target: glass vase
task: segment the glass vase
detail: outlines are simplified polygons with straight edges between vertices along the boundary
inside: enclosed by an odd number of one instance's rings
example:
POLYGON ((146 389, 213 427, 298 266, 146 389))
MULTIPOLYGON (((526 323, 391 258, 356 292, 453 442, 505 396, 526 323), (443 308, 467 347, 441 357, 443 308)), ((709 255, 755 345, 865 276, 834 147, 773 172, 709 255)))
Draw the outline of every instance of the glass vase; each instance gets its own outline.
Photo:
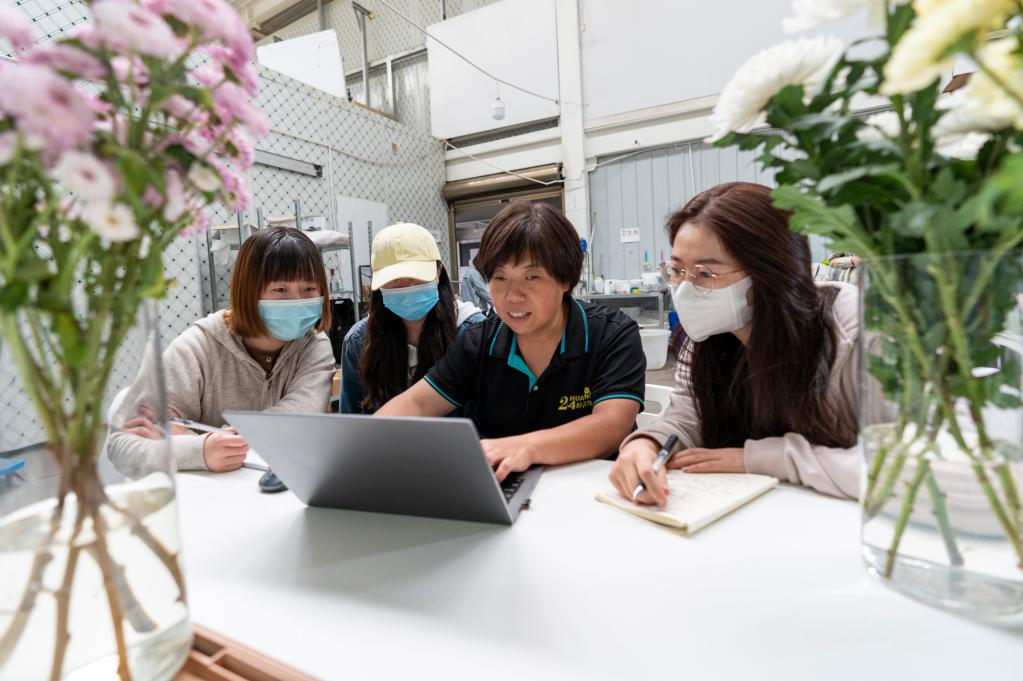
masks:
MULTIPOLYGON (((163 681, 174 677, 183 665, 191 646, 191 631, 179 558, 180 542, 173 464, 168 437, 156 302, 143 301, 136 324, 115 347, 107 348, 114 358, 108 384, 97 378, 97 367, 55 367, 54 375, 63 374, 64 401, 41 413, 38 408, 26 411, 21 427, 36 428, 36 442, 2 455, 6 461, 23 461, 21 469, 0 478, 0 678, 24 681, 46 679, 163 681)), ((5 355, 11 372, 25 376, 20 360, 48 361, 45 333, 55 328, 48 317, 36 310, 21 314, 19 337, 5 336, 5 355)), ((23 380, 4 387, 6 404, 19 392, 31 403, 38 403, 31 385, 23 380)))
POLYGON ((862 553, 869 572, 898 591, 929 604, 988 622, 1014 624, 1023 621, 1023 455, 1023 410, 1020 399, 1023 386, 1023 324, 1023 256, 1020 252, 931 253, 866 260, 863 293, 861 436, 865 482, 862 494, 862 553))

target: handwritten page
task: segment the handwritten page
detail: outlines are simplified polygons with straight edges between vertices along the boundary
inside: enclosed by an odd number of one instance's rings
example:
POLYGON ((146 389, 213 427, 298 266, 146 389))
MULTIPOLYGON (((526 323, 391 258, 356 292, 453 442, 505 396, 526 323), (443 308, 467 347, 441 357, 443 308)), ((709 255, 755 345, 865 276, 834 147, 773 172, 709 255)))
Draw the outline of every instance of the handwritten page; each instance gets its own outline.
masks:
POLYGON ((667 472, 669 492, 667 504, 663 507, 640 505, 624 498, 615 490, 597 494, 597 500, 638 516, 676 529, 685 534, 690 534, 706 526, 764 493, 776 485, 778 480, 769 476, 750 474, 687 474, 677 470, 667 472))

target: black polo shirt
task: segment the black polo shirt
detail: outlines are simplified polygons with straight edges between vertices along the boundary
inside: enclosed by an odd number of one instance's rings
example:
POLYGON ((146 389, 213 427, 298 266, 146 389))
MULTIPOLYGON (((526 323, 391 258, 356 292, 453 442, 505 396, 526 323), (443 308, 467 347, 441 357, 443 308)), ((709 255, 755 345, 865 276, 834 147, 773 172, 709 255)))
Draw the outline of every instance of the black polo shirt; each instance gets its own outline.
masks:
POLYGON ((631 399, 643 405, 646 363, 637 323, 618 310, 569 299, 569 316, 559 347, 548 366, 539 377, 532 375, 518 349, 516 335, 495 314, 463 332, 440 360, 427 373, 425 380, 450 403, 459 407, 471 402, 471 413, 481 437, 492 438, 516 435, 559 426, 592 413, 593 406, 607 399, 631 399))

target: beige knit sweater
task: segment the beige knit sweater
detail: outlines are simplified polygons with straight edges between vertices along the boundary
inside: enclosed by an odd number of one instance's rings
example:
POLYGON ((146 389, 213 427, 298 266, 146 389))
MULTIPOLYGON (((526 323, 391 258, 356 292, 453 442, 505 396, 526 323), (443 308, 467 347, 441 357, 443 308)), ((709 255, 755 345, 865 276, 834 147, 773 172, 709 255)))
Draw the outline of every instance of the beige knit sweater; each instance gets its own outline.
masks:
MULTIPOLYGON (((757 440, 747 439, 744 444, 746 472, 770 475, 783 481, 806 486, 833 496, 854 499, 858 497, 860 482, 860 459, 857 448, 841 449, 815 445, 799 434, 792 432, 757 440)), ((818 286, 839 288, 832 310, 837 344, 827 397, 836 409, 851 410, 853 414, 858 414, 859 380, 857 341, 859 330, 859 302, 858 289, 850 284, 838 282, 818 282, 818 286)), ((673 434, 680 438, 676 450, 701 446, 700 426, 695 403, 690 394, 689 376, 680 363, 670 405, 661 419, 627 437, 622 445, 638 437, 649 437, 661 445, 673 434)))
MULTIPOLYGON (((162 355, 168 407, 184 418, 219 427, 224 425, 223 411, 240 410, 304 413, 323 413, 327 408, 335 365, 330 342, 325 334, 311 332, 284 345, 269 376, 247 352, 240 338, 228 330, 224 320, 224 311, 218 311, 196 322, 171 342, 162 355)), ((140 372, 121 407, 111 420, 112 434, 108 440, 107 450, 114 466, 126 474, 137 474, 148 468, 162 443, 115 431, 116 427, 139 414, 139 405, 154 404, 155 387, 151 375, 140 372)), ((206 470, 203 452, 205 433, 172 436, 171 447, 178 470, 206 470)))

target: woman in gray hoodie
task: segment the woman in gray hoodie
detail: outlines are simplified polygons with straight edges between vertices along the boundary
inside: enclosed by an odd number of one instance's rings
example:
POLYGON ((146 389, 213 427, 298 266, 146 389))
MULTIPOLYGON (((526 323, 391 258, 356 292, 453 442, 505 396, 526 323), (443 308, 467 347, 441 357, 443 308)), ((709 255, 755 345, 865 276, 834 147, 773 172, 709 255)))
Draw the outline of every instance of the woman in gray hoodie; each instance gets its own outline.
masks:
MULTIPOLYGON (((324 332, 330 323, 325 270, 318 249, 302 231, 286 227, 271 227, 257 232, 241 245, 233 272, 230 290, 231 307, 203 317, 172 341, 163 354, 168 410, 174 416, 218 426, 224 425, 224 410, 325 413, 335 366, 330 342, 324 332)), ((152 466, 158 432, 151 421, 153 400, 152 376, 140 373, 114 418, 107 447, 112 463, 127 474, 152 466)), ((171 446, 178 470, 231 471, 240 467, 249 448, 244 439, 227 428, 223 432, 198 434, 176 426, 172 431, 171 446)))

